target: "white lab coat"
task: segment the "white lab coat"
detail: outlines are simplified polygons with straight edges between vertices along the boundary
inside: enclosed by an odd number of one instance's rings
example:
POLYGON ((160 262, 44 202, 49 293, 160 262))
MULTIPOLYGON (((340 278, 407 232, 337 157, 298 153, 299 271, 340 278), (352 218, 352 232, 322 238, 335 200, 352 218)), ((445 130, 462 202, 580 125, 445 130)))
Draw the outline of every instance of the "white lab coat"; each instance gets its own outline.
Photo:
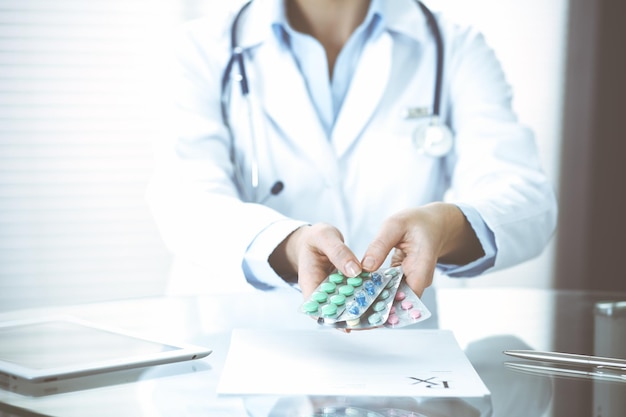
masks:
MULTIPOLYGON (((271 31, 265 7, 274 0, 255 0, 240 24, 239 44, 246 49, 246 64, 255 111, 257 157, 260 169, 259 204, 241 202, 234 179, 234 169, 229 158, 230 139, 220 114, 221 76, 230 55, 230 18, 215 15, 187 24, 176 47, 181 71, 173 86, 177 106, 174 136, 157 147, 156 171, 148 192, 149 200, 165 242, 176 256, 171 289, 175 292, 237 291, 251 288, 242 271, 243 256, 250 250, 249 264, 260 280, 279 285, 280 280, 266 263, 270 251, 293 229, 303 223, 327 222, 336 226, 359 258, 385 219, 400 210, 442 200, 474 206, 494 235, 498 253, 491 271, 508 267, 540 254, 555 229, 556 205, 553 188, 542 171, 532 132, 519 124, 511 108, 511 92, 496 58, 476 31, 455 25, 438 17, 444 40, 445 60, 442 115, 455 133, 454 150, 442 159, 419 154, 410 137, 421 120, 403 118, 406 108, 431 108, 435 70, 435 45, 423 15, 412 0, 386 1, 386 16, 394 27, 366 46, 330 138, 325 133, 291 54, 279 45, 271 31), (278 179, 285 183, 284 191, 273 197, 269 190, 278 179)), ((234 85, 229 110, 234 121, 236 153, 249 179, 253 156, 238 85, 234 85)))

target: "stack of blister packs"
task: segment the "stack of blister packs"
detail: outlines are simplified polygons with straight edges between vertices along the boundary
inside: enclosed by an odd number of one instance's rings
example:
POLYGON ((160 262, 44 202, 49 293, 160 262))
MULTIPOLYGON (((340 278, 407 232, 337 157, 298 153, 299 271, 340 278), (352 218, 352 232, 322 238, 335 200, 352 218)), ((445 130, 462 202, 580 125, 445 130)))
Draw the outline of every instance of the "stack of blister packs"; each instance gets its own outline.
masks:
POLYGON ((352 329, 365 329, 383 326, 392 328, 401 327, 423 321, 431 316, 430 312, 417 296, 404 281, 400 267, 389 267, 373 272, 364 272, 356 277, 347 277, 338 271, 329 275, 300 307, 301 312, 317 319, 318 323, 339 328, 352 329))

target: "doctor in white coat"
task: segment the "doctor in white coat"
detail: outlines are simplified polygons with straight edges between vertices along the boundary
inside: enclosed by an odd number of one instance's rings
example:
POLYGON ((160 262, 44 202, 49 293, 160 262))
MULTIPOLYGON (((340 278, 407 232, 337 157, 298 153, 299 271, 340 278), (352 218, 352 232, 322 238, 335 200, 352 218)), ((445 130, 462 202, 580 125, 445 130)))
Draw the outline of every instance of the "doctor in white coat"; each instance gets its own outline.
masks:
POLYGON ((255 0, 237 15, 214 15, 187 23, 176 43, 178 72, 172 85, 176 108, 173 112, 175 135, 157 147, 155 172, 147 195, 165 242, 176 256, 170 290, 174 292, 217 292, 286 287, 298 283, 305 296, 335 267, 350 276, 391 262, 401 263, 408 283, 418 295, 431 285, 435 271, 450 277, 470 277, 514 265, 540 254, 556 228, 556 203, 553 188, 543 172, 532 132, 519 123, 511 107, 511 91, 496 57, 479 33, 435 15, 439 36, 428 23, 428 12, 415 0, 255 0), (418 133, 439 119, 452 131, 452 139, 433 151, 423 146, 418 133), (433 94, 438 74, 442 79, 436 105, 433 94))

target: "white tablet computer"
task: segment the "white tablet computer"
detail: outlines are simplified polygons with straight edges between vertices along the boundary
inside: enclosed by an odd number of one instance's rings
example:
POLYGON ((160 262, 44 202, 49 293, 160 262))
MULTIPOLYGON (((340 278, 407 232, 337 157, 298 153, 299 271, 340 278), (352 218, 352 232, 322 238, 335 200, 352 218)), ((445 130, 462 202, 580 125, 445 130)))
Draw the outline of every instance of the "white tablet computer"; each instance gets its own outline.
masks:
POLYGON ((46 382, 107 372, 189 360, 201 358, 210 354, 211 350, 203 347, 185 344, 179 344, 144 338, 118 329, 107 328, 88 322, 69 317, 51 318, 4 322, 0 322, 0 376, 22 379, 33 382, 46 382))

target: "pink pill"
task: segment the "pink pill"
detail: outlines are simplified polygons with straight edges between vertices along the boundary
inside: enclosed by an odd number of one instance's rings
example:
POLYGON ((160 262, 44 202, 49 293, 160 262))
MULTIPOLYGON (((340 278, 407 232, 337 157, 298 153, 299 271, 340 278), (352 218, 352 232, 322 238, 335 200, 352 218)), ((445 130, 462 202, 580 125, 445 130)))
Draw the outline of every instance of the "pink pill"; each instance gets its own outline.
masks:
POLYGON ((396 293, 395 298, 396 301, 400 301, 405 299, 406 295, 404 292, 400 291, 396 293))
POLYGON ((401 304, 401 308, 404 310, 411 310, 409 309, 413 308, 413 304, 409 301, 403 301, 401 304))
POLYGON ((418 309, 411 311, 409 314, 412 319, 417 319, 421 317, 421 311, 418 309))
POLYGON ((390 309, 390 314, 395 314, 396 312, 396 308, 393 304, 390 309))
POLYGON ((390 314, 387 320, 387 323, 393 325, 395 325, 399 323, 399 318, 398 316, 394 314, 390 314))

